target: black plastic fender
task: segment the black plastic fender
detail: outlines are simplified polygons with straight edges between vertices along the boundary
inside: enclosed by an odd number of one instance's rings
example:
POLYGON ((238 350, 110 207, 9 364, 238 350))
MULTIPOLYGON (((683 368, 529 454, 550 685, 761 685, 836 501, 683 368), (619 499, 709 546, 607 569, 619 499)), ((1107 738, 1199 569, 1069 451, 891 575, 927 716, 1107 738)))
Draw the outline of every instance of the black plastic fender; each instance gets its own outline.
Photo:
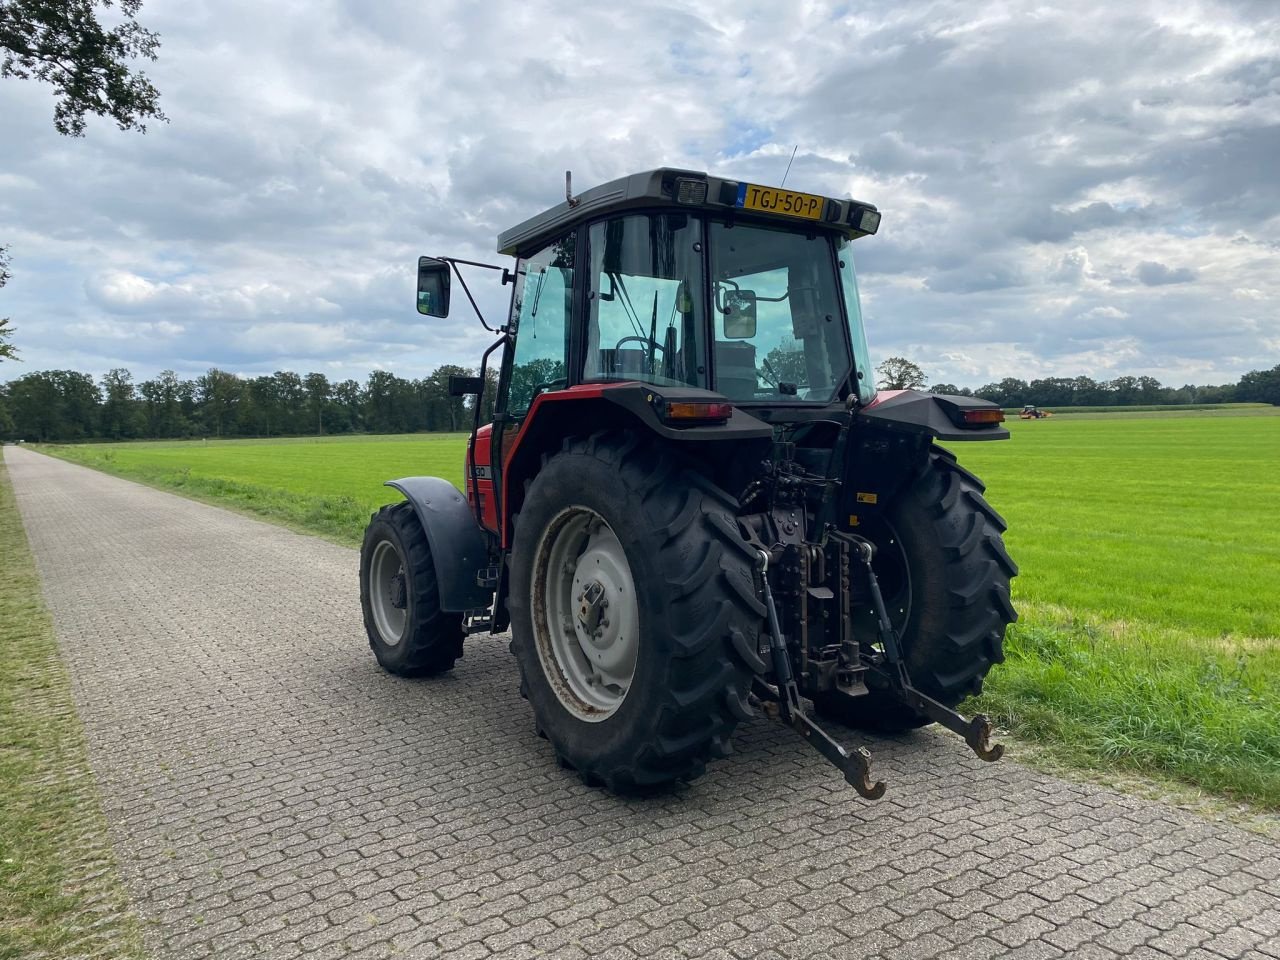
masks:
POLYGON ((477 584, 477 573, 488 566, 488 551, 472 510, 463 496, 449 481, 435 477, 408 477, 387 481, 383 484, 399 490, 413 506, 426 534, 437 578, 441 610, 451 613, 486 609, 493 604, 493 592, 477 584))
POLYGON ((862 422, 889 430, 899 430, 930 436, 942 441, 974 441, 1010 439, 1009 430, 1000 423, 968 425, 963 422, 963 411, 978 409, 998 409, 995 404, 973 397, 924 393, 914 390, 880 392, 874 401, 859 412, 858 419, 862 422))

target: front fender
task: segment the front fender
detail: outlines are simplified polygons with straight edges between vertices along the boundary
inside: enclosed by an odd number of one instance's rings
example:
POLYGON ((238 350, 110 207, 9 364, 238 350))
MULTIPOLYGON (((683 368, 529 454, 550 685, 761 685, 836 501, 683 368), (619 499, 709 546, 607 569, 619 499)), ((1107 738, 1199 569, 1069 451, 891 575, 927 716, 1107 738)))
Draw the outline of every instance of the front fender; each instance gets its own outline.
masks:
POLYGON ((451 483, 438 477, 410 477, 387 481, 383 484, 399 490, 412 505, 425 532, 430 549, 438 586, 441 609, 445 612, 461 612, 487 609, 493 602, 493 593, 477 584, 477 573, 488 565, 488 553, 484 538, 468 503, 451 483))

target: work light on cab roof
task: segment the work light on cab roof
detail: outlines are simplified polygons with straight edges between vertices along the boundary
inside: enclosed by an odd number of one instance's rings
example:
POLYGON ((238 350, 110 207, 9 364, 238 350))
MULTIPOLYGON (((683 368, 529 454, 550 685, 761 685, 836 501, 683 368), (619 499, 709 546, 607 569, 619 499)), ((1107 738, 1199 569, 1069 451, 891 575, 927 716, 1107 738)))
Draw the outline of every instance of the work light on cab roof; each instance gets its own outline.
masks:
POLYGON ((454 279, 481 315, 460 268, 491 268, 513 287, 507 316, 484 327, 496 335, 474 375, 451 378, 450 392, 474 397, 463 494, 439 477, 387 481, 407 498, 374 515, 361 554, 361 595, 368 640, 383 667, 401 675, 449 670, 470 634, 508 632, 536 725, 562 765, 617 791, 645 790, 700 775, 708 761, 727 753, 735 724, 762 711, 796 729, 866 798, 881 796, 866 748, 844 749, 814 718, 895 731, 935 722, 959 734, 984 761, 1000 757, 988 719, 955 711, 1001 658, 1005 629, 1015 618, 1008 587, 1017 570, 1002 544, 1003 522, 984 500, 982 486, 939 442, 1006 439, 999 408, 971 397, 874 390, 851 246, 878 231, 881 212, 869 203, 665 167, 627 176, 576 194, 567 175, 564 201, 499 234, 497 251, 515 259, 505 267, 439 256, 419 259, 418 312, 447 317, 454 279))

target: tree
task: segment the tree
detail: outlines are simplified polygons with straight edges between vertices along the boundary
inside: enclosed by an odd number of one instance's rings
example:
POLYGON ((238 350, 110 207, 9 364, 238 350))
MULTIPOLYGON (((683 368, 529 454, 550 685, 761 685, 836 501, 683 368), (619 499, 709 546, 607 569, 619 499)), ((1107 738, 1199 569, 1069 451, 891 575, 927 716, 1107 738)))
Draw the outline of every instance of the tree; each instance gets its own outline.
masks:
POLYGON ((927 377, 918 365, 904 358, 898 357, 889 357, 876 368, 880 380, 878 384, 879 389, 888 390, 921 389, 927 384, 927 377))
POLYGON ((183 414, 181 398, 183 391, 192 389, 192 385, 185 381, 179 381, 174 370, 164 370, 155 379, 146 381, 138 386, 143 399, 143 407, 146 423, 146 435, 153 438, 168 438, 188 435, 191 431, 190 420, 183 414))
POLYGON ((62 428, 59 391, 51 375, 45 372, 34 372, 10 382, 8 388, 10 413, 14 422, 14 434, 21 439, 40 441, 61 439, 62 428))
MULTIPOLYGON (((9 318, 0 318, 0 359, 17 359, 17 353, 12 344, 8 342, 14 331, 9 324, 9 318)), ((7 247, 0 246, 0 289, 4 286, 11 276, 7 269, 9 262, 9 256, 7 252, 7 247)))
POLYGON ((1072 404, 1078 406, 1101 405, 1105 404, 1107 400, 1106 392, 1103 386, 1088 376, 1078 376, 1071 379, 1072 395, 1072 404))
POLYGON ((101 388, 104 399, 100 416, 100 435, 109 439, 124 439, 137 436, 142 426, 135 389, 130 371, 122 368, 113 368, 102 378, 101 388))
POLYGON ((364 394, 365 422, 370 432, 381 433, 406 432, 414 429, 412 414, 415 396, 414 388, 410 382, 396 376, 388 371, 379 370, 370 373, 364 394))
POLYGON ((485 371, 485 383, 481 411, 481 423, 492 423, 496 403, 499 377, 498 370, 492 366, 488 366, 485 371))
POLYGON ((1144 404, 1160 404, 1164 399, 1165 388, 1157 379, 1149 376, 1142 376, 1137 379, 1137 387, 1138 393, 1137 402, 1144 404))
POLYGON ((243 426, 261 436, 269 437, 276 433, 285 433, 279 393, 279 383, 274 376, 261 375, 247 382, 244 396, 249 409, 241 413, 240 420, 243 426))
POLYGON ((308 431, 310 423, 306 407, 306 396, 302 380, 299 375, 291 371, 277 371, 272 375, 275 382, 281 418, 278 425, 278 432, 297 435, 308 431))
POLYGON ((143 0, 120 0, 119 7, 124 22, 108 30, 98 20, 98 7, 111 8, 114 0, 0 0, 0 47, 4 52, 0 77, 32 78, 52 84, 55 89, 54 125, 59 133, 70 136, 84 136, 86 114, 111 117, 122 130, 146 131, 145 120, 167 121, 158 104, 159 93, 143 73, 131 71, 126 61, 139 58, 155 61, 159 35, 141 26, 135 18, 143 0))
POLYGON ((432 407, 431 418, 439 426, 429 426, 428 429, 447 429, 451 432, 458 432, 466 423, 466 398, 449 396, 448 381, 451 376, 472 376, 474 371, 457 365, 442 365, 430 375, 432 407))
POLYGON ((216 436, 222 436, 224 427, 229 427, 233 422, 242 393, 242 385, 240 379, 234 374, 214 367, 197 380, 197 386, 200 405, 207 424, 211 422, 216 436))
POLYGON ((92 377, 87 374, 66 370, 53 370, 28 374, 8 384, 9 412, 14 424, 14 432, 23 439, 53 442, 84 439, 97 436, 98 417, 101 395, 92 377))
POLYGON ((778 345, 768 352, 758 374, 760 378, 776 387, 780 382, 798 385, 807 383, 808 378, 804 346, 795 338, 784 338, 778 345))
POLYGON ((7 390, 3 384, 0 384, 0 439, 11 437, 15 437, 17 430, 15 421, 9 411, 9 406, 6 398, 7 390))
POLYGON ((1024 402, 1044 406, 1066 406, 1072 403, 1074 395, 1073 379, 1052 377, 1033 380, 1028 384, 1028 393, 1024 402))
POLYGON ((1016 407, 1028 403, 1029 387, 1025 381, 1015 378, 1005 378, 998 383, 988 384, 978 388, 974 393, 975 397, 995 403, 999 406, 1006 407, 1016 407))
POLYGON ((345 432, 353 432, 363 429, 363 419, 364 395, 359 383, 351 378, 337 383, 333 388, 333 408, 338 420, 335 429, 345 432))
POLYGON ((323 373, 311 372, 305 376, 303 383, 307 396, 307 403, 310 416, 309 421, 315 423, 317 435, 323 434, 324 412, 330 401, 331 387, 327 378, 323 373))
POLYGON ((1137 403, 1139 398, 1139 386, 1137 378, 1130 375, 1124 375, 1106 383, 1105 387, 1110 393, 1110 403, 1118 405, 1131 405, 1137 403))
POLYGON ((1259 370, 1251 371, 1242 376, 1236 388, 1235 399, 1244 402, 1263 402, 1280 406, 1280 364, 1271 369, 1263 371, 1259 370))

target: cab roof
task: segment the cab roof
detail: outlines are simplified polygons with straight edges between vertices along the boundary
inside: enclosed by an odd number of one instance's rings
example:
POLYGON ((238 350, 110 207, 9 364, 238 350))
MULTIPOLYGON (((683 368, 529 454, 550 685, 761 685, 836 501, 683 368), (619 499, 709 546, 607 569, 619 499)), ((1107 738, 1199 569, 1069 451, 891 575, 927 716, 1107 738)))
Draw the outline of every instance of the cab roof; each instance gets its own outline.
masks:
POLYGON ((604 215, 633 209, 662 207, 736 214, 803 229, 815 227, 837 231, 853 238, 874 234, 879 226, 879 212, 873 205, 849 199, 843 200, 711 176, 703 172, 670 168, 661 168, 634 174, 596 186, 499 234, 497 252, 513 256, 527 255, 577 224, 604 215), (778 208, 764 209, 770 201, 783 208, 793 203, 804 213, 786 212, 778 208))

